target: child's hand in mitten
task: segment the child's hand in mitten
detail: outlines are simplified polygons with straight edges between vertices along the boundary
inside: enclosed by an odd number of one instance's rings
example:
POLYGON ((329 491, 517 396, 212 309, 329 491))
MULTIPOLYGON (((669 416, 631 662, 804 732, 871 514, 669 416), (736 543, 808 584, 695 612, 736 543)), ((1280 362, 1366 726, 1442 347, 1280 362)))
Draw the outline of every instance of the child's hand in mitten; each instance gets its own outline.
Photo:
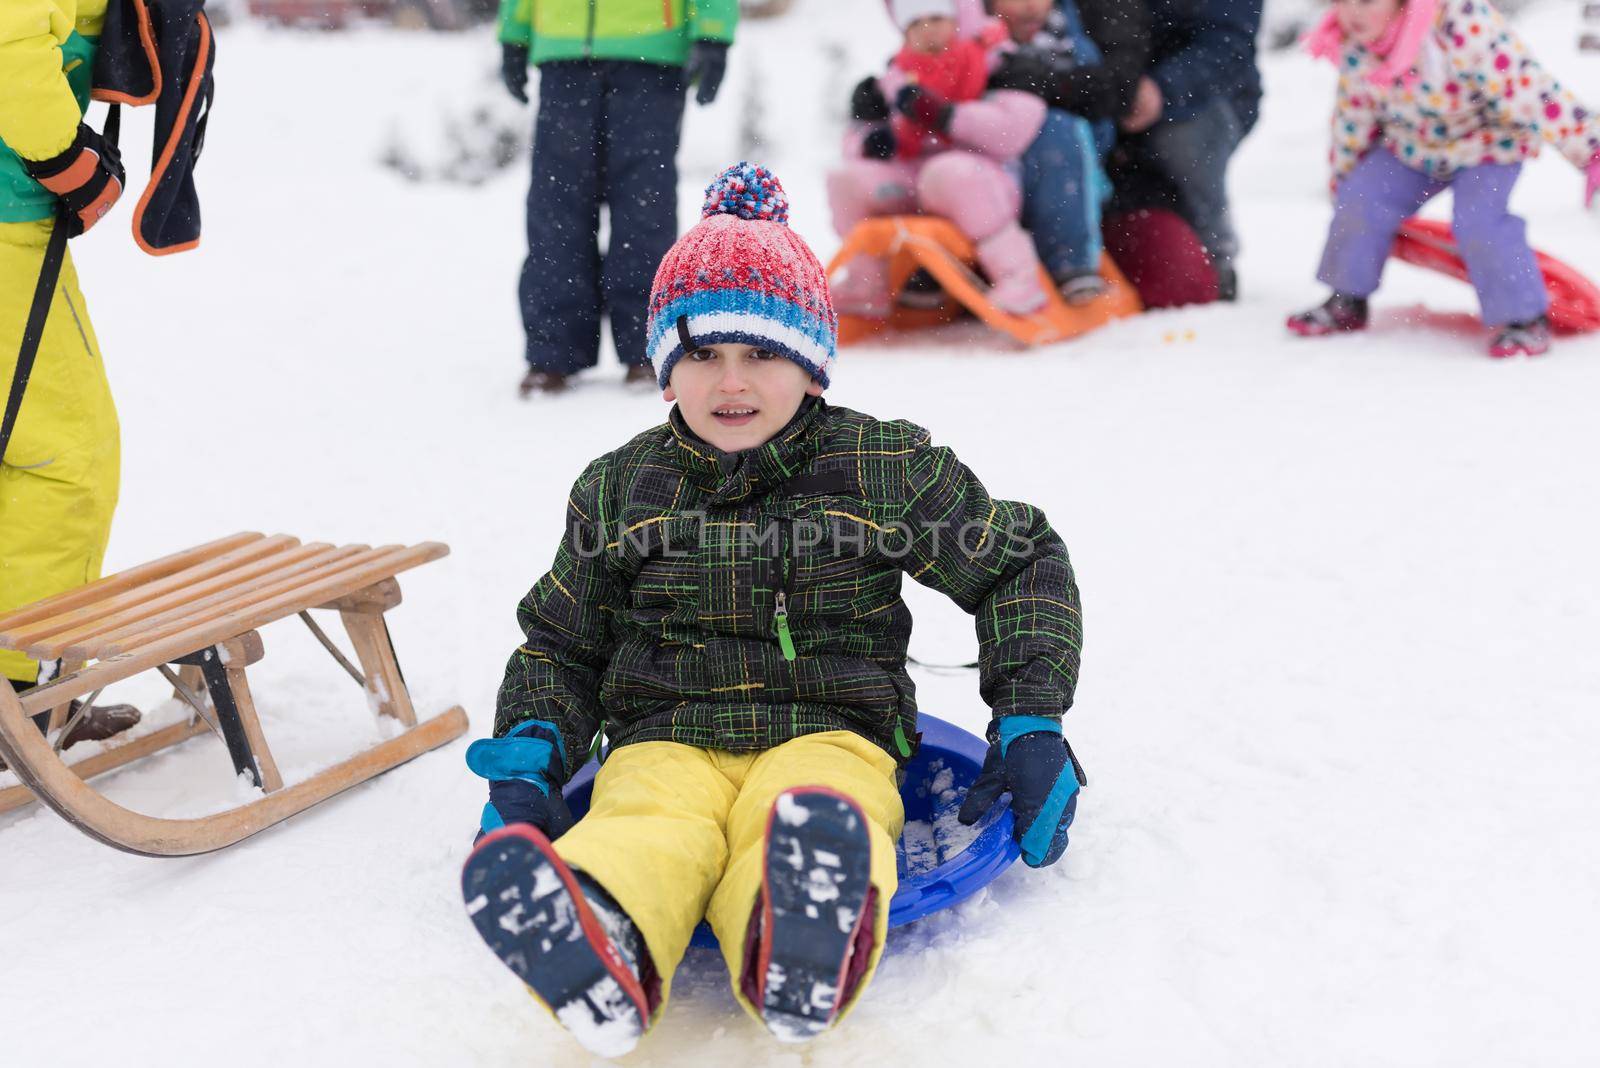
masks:
POLYGON ((123 192, 125 175, 117 148, 86 124, 80 122, 76 137, 68 148, 50 159, 35 161, 23 159, 23 165, 28 174, 49 192, 57 197, 64 210, 70 236, 79 236, 107 214, 123 192))
POLYGON ((939 95, 917 84, 908 84, 899 89, 895 96, 895 107, 900 113, 913 122, 928 128, 941 131, 947 129, 953 115, 954 106, 939 95))
POLYGON ((1011 793, 1012 832, 1025 862, 1032 867, 1045 867, 1059 859, 1068 844, 1068 829, 1074 817, 1079 783, 1076 769, 1057 720, 1032 716, 1007 716, 1000 720, 998 741, 991 743, 982 769, 958 812, 959 822, 969 826, 983 816, 1003 793, 1011 793))
POLYGON ((505 737, 479 740, 470 745, 465 758, 471 771, 490 781, 490 799, 482 814, 480 835, 513 823, 529 823, 554 840, 575 823, 559 788, 566 780, 561 736, 553 724, 535 720, 522 723, 505 737))
POLYGON ((892 160, 896 154, 897 144, 892 129, 887 125, 879 125, 870 130, 862 140, 862 153, 865 158, 881 160, 892 160))

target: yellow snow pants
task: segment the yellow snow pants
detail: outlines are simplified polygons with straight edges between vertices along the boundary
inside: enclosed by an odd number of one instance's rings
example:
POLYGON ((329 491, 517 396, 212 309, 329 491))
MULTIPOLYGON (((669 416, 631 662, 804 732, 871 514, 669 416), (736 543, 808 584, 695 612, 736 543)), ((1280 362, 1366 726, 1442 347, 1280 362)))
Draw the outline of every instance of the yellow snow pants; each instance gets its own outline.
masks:
MULTIPOLYGON (((120 459, 118 419, 70 254, 64 263, 19 417, 0 469, 0 615, 24 604, 80 586, 99 577, 118 493, 120 459)), ((0 410, 9 391, 51 224, 46 222, 0 223, 0 410)), ((0 650, 0 674, 22 682, 35 682, 39 664, 18 652, 0 650)))
POLYGON ((867 819, 871 843, 871 880, 879 895, 874 923, 872 955, 866 973, 844 1011, 853 1006, 878 965, 886 936, 889 904, 897 885, 895 844, 905 823, 893 759, 881 748, 852 732, 836 731, 803 736, 759 753, 734 753, 669 742, 643 742, 618 747, 599 769, 589 813, 554 844, 563 860, 591 876, 619 903, 640 929, 662 981, 662 1004, 697 923, 704 917, 718 938, 739 1004, 759 1020, 759 1013, 741 990, 747 929, 762 884, 767 817, 778 795, 793 787, 826 786, 853 799, 867 819))

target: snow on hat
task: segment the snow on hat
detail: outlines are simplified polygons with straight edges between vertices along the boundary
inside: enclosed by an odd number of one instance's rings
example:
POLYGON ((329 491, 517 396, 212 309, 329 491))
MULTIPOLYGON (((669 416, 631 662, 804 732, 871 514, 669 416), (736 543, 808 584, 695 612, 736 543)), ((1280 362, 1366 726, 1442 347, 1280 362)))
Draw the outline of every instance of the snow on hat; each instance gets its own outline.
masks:
POLYGON ((958 0, 889 0, 891 17, 903 32, 920 19, 936 17, 956 19, 958 15, 958 0))
POLYGON ((838 326, 824 269, 805 241, 787 226, 788 200, 777 178, 768 169, 744 161, 724 170, 707 188, 701 219, 668 250, 655 275, 648 308, 647 349, 661 388, 665 389, 675 364, 685 353, 709 344, 740 343, 764 348, 797 363, 825 388, 836 356, 838 326))

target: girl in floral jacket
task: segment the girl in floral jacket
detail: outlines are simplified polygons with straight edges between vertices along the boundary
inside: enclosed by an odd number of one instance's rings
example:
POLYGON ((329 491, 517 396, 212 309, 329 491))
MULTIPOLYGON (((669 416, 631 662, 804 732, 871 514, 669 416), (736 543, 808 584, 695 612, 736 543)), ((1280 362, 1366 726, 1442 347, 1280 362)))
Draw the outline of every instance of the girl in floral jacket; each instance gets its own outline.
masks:
POLYGON ((1479 297, 1485 323, 1493 329, 1490 355, 1539 354, 1549 349, 1548 297, 1521 219, 1509 213, 1507 202, 1522 165, 1548 141, 1586 174, 1586 202, 1592 202, 1600 182, 1600 121, 1543 69, 1495 8, 1484 0, 1335 0, 1332 10, 1307 40, 1312 53, 1338 62, 1340 75, 1333 125, 1334 219, 1317 277, 1335 290, 1324 304, 1288 319, 1289 330, 1306 337, 1365 328, 1368 296, 1376 290, 1396 232, 1403 221, 1446 187, 1454 191, 1453 231, 1479 297))

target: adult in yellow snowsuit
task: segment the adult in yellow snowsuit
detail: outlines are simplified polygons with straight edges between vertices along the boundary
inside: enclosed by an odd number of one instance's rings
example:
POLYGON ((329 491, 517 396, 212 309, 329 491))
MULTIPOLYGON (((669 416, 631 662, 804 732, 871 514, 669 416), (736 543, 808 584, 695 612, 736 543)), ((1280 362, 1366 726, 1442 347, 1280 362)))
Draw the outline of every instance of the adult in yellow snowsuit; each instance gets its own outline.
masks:
MULTIPOLYGON (((0 615, 33 601, 99 578, 119 485, 119 427, 98 344, 70 255, 62 267, 26 393, 0 468, 0 615)), ((102 217, 121 191, 120 168, 94 132, 82 124, 106 0, 3 0, 0 4, 0 404, 12 382, 23 332, 57 210, 64 207, 73 233, 102 217)), ((41 665, 21 653, 0 650, 0 673, 21 684, 35 683, 41 665)))

